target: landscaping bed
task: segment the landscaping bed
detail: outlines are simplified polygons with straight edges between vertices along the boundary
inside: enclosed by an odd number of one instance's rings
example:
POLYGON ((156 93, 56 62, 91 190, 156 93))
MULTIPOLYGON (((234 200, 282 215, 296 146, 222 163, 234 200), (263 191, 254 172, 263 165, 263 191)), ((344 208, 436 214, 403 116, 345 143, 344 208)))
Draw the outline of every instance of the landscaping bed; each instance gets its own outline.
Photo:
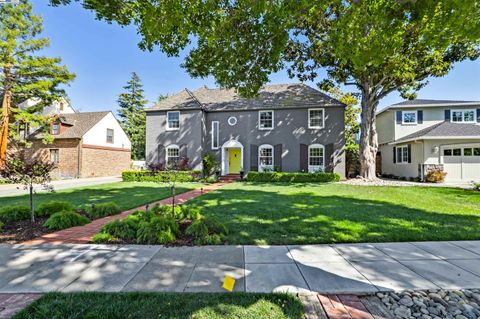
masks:
POLYGON ((42 297, 14 316, 15 319, 30 318, 125 318, 179 318, 192 319, 249 318, 262 319, 266 318, 285 319, 301 319, 304 315, 303 306, 298 298, 292 295, 284 294, 222 293, 92 293, 51 293, 42 297))
POLYGON ((4 243, 13 244, 22 242, 30 240, 55 231, 43 226, 48 218, 46 217, 38 217, 33 224, 30 220, 22 220, 13 222, 6 224, 2 227, 2 231, 0 231, 0 243, 4 243))

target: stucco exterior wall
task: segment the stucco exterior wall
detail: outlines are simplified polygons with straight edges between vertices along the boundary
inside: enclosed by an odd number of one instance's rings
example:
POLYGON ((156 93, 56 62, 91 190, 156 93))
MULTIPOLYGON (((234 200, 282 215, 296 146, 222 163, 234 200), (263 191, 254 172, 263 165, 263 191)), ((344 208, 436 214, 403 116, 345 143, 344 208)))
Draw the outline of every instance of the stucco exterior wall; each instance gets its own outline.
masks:
POLYGON ((393 141, 395 138, 395 115, 394 111, 388 110, 378 115, 376 119, 377 132, 378 136, 378 143, 381 144, 387 143, 393 141))
POLYGON ((411 177, 418 177, 418 168, 420 163, 423 163, 423 159, 424 147, 423 143, 419 142, 420 143, 408 143, 399 145, 382 145, 378 148, 381 153, 381 157, 382 163, 381 167, 382 174, 392 174, 396 176, 411 177), (411 163, 393 163, 393 147, 399 147, 408 145, 409 144, 411 145, 411 163))

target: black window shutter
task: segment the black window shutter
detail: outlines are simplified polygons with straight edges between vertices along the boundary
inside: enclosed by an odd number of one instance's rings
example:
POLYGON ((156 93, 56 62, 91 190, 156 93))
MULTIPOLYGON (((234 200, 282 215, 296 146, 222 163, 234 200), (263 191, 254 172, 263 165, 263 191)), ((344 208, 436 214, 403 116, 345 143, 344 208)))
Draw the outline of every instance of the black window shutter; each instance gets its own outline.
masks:
POLYGON ((418 124, 422 124, 423 122, 423 110, 418 110, 417 113, 417 122, 418 124))
POLYGON ((304 144, 300 144, 300 171, 304 172, 308 172, 308 145, 304 144))
POLYGON ((402 111, 396 111, 396 122, 397 124, 401 124, 402 122, 402 111))
POLYGON ((276 144, 274 147, 274 165, 281 173, 282 169, 282 144, 276 144))
POLYGON ((258 171, 258 146, 256 145, 251 144, 250 147, 250 170, 253 171, 258 171))
POLYGON ((159 164, 165 164, 166 158, 166 150, 164 145, 158 145, 158 157, 156 163, 159 164))
POLYGON ((332 143, 325 145, 325 164, 324 162, 325 167, 325 171, 330 172, 332 172, 334 167, 333 162, 334 144, 332 143))
POLYGON ((445 110, 445 120, 446 122, 450 122, 451 118, 451 111, 449 110, 445 110))
POLYGON ((408 163, 411 163, 411 144, 408 144, 407 149, 408 147, 408 155, 407 153, 408 159, 408 163))
POLYGON ((393 163, 396 163, 396 147, 393 147, 393 163))
POLYGON ((480 123, 480 108, 476 109, 476 112, 477 122, 480 123))

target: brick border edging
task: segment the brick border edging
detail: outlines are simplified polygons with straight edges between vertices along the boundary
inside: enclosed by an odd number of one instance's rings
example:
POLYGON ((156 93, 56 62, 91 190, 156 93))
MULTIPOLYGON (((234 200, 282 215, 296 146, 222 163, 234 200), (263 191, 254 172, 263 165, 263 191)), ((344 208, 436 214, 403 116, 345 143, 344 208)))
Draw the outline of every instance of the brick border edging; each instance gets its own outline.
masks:
MULTIPOLYGON (((107 223, 116 220, 123 219, 132 213, 139 210, 143 211, 146 209, 146 205, 154 205, 158 204, 163 205, 171 205, 173 201, 172 196, 164 199, 146 204, 138 207, 127 210, 119 214, 106 217, 94 220, 90 223, 83 226, 78 226, 43 235, 35 239, 23 242, 21 244, 31 245, 48 243, 55 244, 86 244, 91 243, 93 236, 107 223)), ((222 182, 219 182, 185 192, 175 196, 175 200, 176 204, 182 204, 192 199, 221 188, 233 181, 226 181, 222 182)))

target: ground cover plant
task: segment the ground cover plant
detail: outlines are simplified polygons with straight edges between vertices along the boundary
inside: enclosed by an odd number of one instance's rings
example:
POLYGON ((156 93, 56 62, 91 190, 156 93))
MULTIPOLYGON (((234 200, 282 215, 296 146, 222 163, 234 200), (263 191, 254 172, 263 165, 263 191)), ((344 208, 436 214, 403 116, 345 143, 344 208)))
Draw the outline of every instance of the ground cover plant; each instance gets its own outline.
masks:
POLYGON ((14 316, 15 319, 66 318, 123 318, 127 313, 129 318, 163 318, 192 319, 248 318, 263 319, 269 318, 284 319, 301 319, 305 315, 302 304, 297 296, 286 294, 230 293, 141 293, 103 293, 85 292, 83 293, 49 293, 39 299, 14 316))
POLYGON ((214 217, 221 221, 229 230, 225 240, 230 244, 305 244, 351 242, 375 242, 445 240, 471 240, 480 239, 480 192, 456 188, 434 187, 390 187, 360 186, 340 184, 313 184, 251 183, 245 182, 230 184, 216 191, 191 200, 189 204, 200 206, 205 217, 214 217))
POLYGON ((47 220, 44 224, 44 226, 52 230, 60 230, 69 228, 77 226, 81 226, 90 223, 90 219, 77 213, 70 211, 62 211, 52 214, 47 220))
POLYGON ((124 243, 147 244, 170 244, 183 245, 196 244, 200 245, 207 244, 223 244, 225 237, 228 233, 228 229, 216 218, 202 216, 199 208, 187 205, 175 206, 176 207, 156 205, 148 210, 135 212, 122 220, 117 220, 110 222, 103 226, 99 232, 93 237, 93 241, 97 243, 124 243))

